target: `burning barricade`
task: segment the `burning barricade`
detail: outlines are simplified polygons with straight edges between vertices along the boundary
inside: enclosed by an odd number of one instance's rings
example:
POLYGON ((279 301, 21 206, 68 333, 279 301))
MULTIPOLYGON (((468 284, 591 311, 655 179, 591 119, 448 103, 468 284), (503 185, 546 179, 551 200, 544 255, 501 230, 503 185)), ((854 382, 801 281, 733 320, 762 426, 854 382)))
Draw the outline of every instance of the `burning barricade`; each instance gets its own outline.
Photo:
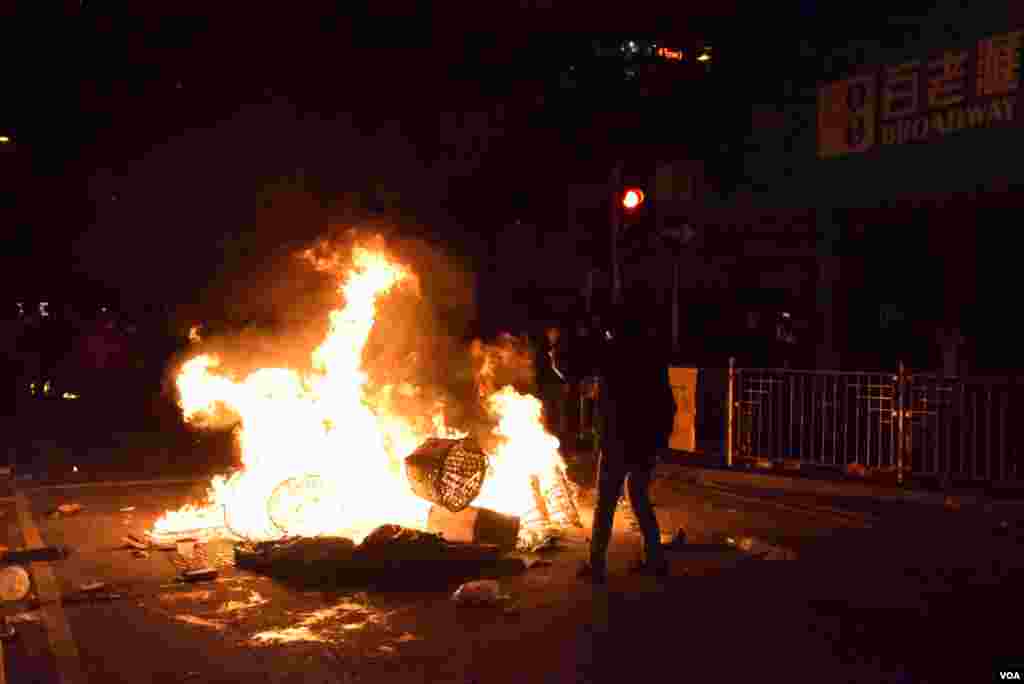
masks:
MULTIPOLYGON (((493 387, 492 365, 480 373, 481 401, 495 423, 486 451, 466 433, 447 427, 442 407, 422 408, 417 415, 381 400, 389 393, 373 385, 363 365, 363 350, 378 317, 378 299, 405 286, 417 291, 415 275, 380 252, 356 246, 350 264, 322 256, 310 258, 318 269, 337 276, 342 307, 330 312, 327 336, 311 353, 312 372, 304 373, 286 368, 261 368, 240 378, 220 366, 223 360, 212 354, 199 354, 184 363, 176 379, 184 420, 200 426, 217 422, 218 415, 235 425, 242 467, 230 475, 213 478, 206 502, 165 513, 148 533, 154 547, 184 538, 235 540, 238 564, 258 565, 275 560, 306 558, 373 562, 415 555, 451 558, 458 554, 484 557, 517 547, 531 547, 565 526, 581 526, 571 485, 567 481, 557 439, 543 428, 540 400, 510 386, 493 387)), ((415 396, 416 387, 401 387, 400 393, 415 396)))

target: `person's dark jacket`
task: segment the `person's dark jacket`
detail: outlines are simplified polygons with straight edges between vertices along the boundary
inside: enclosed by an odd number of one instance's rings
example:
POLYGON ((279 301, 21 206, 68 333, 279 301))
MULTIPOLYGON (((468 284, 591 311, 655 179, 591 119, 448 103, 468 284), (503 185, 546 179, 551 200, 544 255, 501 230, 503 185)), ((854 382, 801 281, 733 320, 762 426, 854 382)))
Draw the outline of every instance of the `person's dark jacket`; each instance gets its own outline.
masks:
POLYGON ((602 438, 619 441, 626 445, 626 458, 650 459, 658 449, 666 448, 673 429, 676 405, 668 375, 670 358, 667 347, 637 330, 625 327, 610 341, 606 341, 601 351, 599 371, 603 379, 599 401, 603 425, 602 438))
MULTIPOLYGON (((559 373, 566 374, 560 366, 557 373, 550 354, 552 346, 546 340, 538 349, 535 362, 537 383, 543 393, 550 393, 561 388, 567 382, 559 373)), ((561 349, 556 349, 556 358, 559 362, 563 360, 560 354, 561 349)))

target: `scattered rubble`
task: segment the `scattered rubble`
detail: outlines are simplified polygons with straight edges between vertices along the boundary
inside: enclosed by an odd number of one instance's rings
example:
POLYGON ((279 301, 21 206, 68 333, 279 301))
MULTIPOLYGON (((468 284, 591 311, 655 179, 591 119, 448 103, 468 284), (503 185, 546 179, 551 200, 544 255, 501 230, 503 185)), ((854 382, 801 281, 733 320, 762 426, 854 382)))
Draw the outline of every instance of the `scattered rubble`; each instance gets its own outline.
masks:
POLYGON ((64 560, 72 555, 73 552, 71 548, 66 546, 52 546, 33 549, 25 549, 13 551, 8 551, 3 560, 8 563, 47 562, 64 560))
POLYGON ((75 503, 61 504, 48 514, 51 519, 58 519, 64 516, 70 516, 82 512, 84 509, 80 504, 75 503))
POLYGON ((179 555, 186 559, 191 560, 195 555, 196 546, 198 541, 194 538, 187 538, 185 539, 180 539, 176 541, 176 550, 179 555))
POLYGON ((477 580, 463 584, 452 594, 452 599, 459 603, 473 605, 482 605, 495 604, 509 597, 501 594, 500 585, 497 580, 477 580))
POLYGON ((190 599, 198 601, 205 601, 210 599, 212 595, 212 591, 207 590, 203 591, 191 591, 185 592, 181 591, 167 592, 159 595, 160 601, 169 602, 190 599))
POLYGON ((350 539, 339 537, 321 537, 317 538, 287 538, 282 540, 269 542, 241 542, 235 545, 234 558, 236 566, 256 569, 264 568, 272 564, 294 562, 301 563, 351 560, 354 554, 355 545, 350 539))
POLYGON ((127 547, 137 550, 148 550, 151 546, 146 542, 133 535, 129 535, 121 539, 127 547))
POLYGON ((269 603, 269 599, 265 598, 257 592, 251 590, 247 601, 227 601, 218 611, 218 613, 232 613, 263 605, 269 603))
POLYGON ((177 620, 189 624, 211 628, 222 632, 227 626, 225 623, 213 621, 190 615, 179 614, 173 617, 177 620))
POLYGON ((132 556, 137 559, 147 559, 151 556, 148 551, 137 549, 132 550, 132 556))
POLYGON ((199 582, 212 580, 218 578, 219 572, 214 568, 202 568, 183 572, 182 578, 187 582, 199 582))
POLYGON ((24 612, 9 616, 5 618, 7 622, 11 624, 34 623, 38 623, 41 621, 41 617, 38 612, 24 612))
POLYGON ((493 544, 505 549, 515 549, 519 534, 520 520, 517 516, 506 515, 487 509, 470 506, 456 513, 452 513, 443 507, 435 505, 430 508, 428 516, 428 529, 451 542, 493 544))
POLYGON ((80 592, 63 597, 62 600, 65 603, 78 603, 102 601, 110 601, 130 598, 129 594, 121 592, 112 592, 95 591, 91 592, 80 592))
POLYGON ((863 464, 857 463, 851 463, 846 465, 845 470, 846 475, 852 477, 863 479, 868 477, 868 469, 863 464))
POLYGON ((79 591, 84 592, 93 592, 98 591, 106 587, 106 583, 99 581, 90 582, 84 583, 79 586, 79 591))
POLYGON ((549 534, 539 543, 534 546, 530 550, 531 553, 542 553, 555 551, 563 549, 562 538, 556 534, 549 534))
POLYGON ((763 560, 794 560, 797 558, 796 554, 793 550, 773 545, 755 537, 744 537, 738 538, 726 537, 725 542, 729 545, 750 554, 755 558, 763 560))

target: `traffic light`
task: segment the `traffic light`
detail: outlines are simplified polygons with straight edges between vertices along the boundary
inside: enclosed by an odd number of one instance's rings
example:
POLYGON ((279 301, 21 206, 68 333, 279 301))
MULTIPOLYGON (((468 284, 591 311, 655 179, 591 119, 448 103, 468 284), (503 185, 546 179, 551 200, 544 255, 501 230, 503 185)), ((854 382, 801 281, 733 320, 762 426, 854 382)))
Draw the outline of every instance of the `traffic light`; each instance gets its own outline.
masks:
POLYGON ((645 199, 645 196, 642 190, 638 188, 627 188, 623 194, 622 199, 622 207, 628 211, 634 211, 642 205, 645 199))

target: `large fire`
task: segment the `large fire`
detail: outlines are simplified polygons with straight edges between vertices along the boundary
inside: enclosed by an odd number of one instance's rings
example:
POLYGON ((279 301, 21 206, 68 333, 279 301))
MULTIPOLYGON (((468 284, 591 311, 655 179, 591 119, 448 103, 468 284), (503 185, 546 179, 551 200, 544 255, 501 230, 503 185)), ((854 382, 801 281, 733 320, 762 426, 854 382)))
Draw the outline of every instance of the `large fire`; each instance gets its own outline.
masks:
MULTIPOLYGON (((428 437, 458 438, 466 435, 447 427, 441 405, 431 415, 409 416, 393 412, 389 396, 416 394, 417 388, 406 385, 367 392, 369 379, 363 368, 363 351, 377 318, 378 299, 397 288, 418 286, 414 274, 379 251, 356 246, 347 273, 333 260, 313 259, 318 268, 337 274, 343 306, 329 313, 329 330, 323 342, 312 352, 313 370, 305 374, 286 368, 264 368, 237 379, 213 354, 196 355, 183 365, 176 379, 184 420, 199 423, 223 410, 237 416, 242 468, 233 474, 213 478, 206 502, 166 513, 155 523, 152 534, 163 537, 199 530, 257 540, 278 539, 286 534, 346 536, 359 543, 378 526, 391 523, 425 530, 431 504, 413 494, 404 474, 403 460, 428 437)), ((536 508, 538 491, 551 491, 563 473, 558 440, 542 428, 540 401, 509 386, 495 390, 490 383, 490 365, 486 364, 479 381, 487 408, 497 420, 496 439, 483 489, 473 505, 524 517, 536 508)))

